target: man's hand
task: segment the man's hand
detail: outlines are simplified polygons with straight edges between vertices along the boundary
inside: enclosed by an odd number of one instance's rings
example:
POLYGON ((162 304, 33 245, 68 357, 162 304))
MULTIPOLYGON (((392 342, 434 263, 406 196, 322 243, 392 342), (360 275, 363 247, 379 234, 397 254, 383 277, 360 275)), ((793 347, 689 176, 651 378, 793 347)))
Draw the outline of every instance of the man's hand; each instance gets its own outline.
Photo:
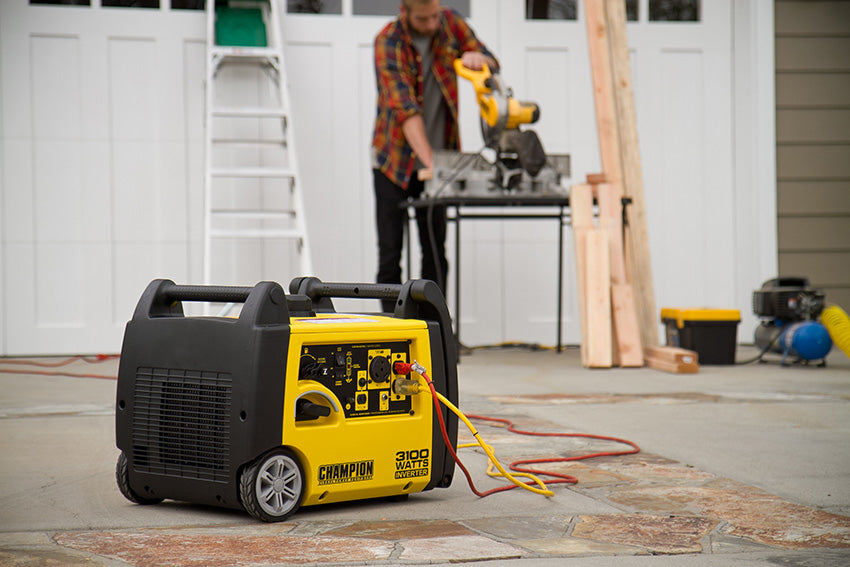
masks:
POLYGON ((478 71, 482 69, 484 64, 486 64, 491 68, 495 67, 495 62, 489 57, 480 52, 471 51, 463 52, 461 59, 464 66, 470 69, 478 71))

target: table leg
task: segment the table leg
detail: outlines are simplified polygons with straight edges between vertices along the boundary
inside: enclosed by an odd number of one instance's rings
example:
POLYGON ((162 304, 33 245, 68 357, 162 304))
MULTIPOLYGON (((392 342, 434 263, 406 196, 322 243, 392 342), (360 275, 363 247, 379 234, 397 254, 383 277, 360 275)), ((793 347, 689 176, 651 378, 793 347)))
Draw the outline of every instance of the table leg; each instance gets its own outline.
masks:
POLYGON ((563 301, 563 257, 564 207, 561 205, 558 220, 558 270, 557 283, 558 287, 557 296, 557 352, 562 352, 562 323, 563 301))

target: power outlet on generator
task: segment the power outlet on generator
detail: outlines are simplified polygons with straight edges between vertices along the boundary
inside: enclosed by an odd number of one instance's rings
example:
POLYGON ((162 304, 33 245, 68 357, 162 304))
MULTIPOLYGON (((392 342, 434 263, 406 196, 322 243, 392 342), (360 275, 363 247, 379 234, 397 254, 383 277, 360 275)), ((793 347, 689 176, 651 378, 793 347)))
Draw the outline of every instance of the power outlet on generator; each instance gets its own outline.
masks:
MULTIPOLYGON (((392 354, 392 368, 395 368, 395 362, 407 362, 407 354, 402 352, 397 352, 392 354)), ((395 389, 392 387, 390 392, 392 401, 399 401, 405 399, 406 396, 399 394, 395 393, 395 389)), ((401 376, 399 376, 393 372, 393 381, 401 376)))
POLYGON ((393 362, 409 360, 410 344, 406 341, 384 343, 303 345, 302 349, 299 376, 299 380, 313 380, 319 382, 331 390, 342 403, 346 418, 407 413, 412 409, 410 397, 396 394, 392 391, 392 383, 396 377, 393 373, 393 362))

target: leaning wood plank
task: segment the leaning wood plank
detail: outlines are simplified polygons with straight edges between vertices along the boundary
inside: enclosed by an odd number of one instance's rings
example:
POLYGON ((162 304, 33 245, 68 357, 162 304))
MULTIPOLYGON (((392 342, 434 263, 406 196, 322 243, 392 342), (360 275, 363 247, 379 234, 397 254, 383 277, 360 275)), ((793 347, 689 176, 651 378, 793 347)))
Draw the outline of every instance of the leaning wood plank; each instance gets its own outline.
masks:
POLYGON ((586 266, 587 232, 594 229, 593 218, 593 203, 591 189, 589 185, 576 184, 571 187, 570 196, 570 207, 576 263, 576 271, 581 339, 580 349, 582 365, 587 368, 588 341, 586 296, 585 292, 586 274, 586 266))
POLYGON ((596 190, 599 210, 599 224, 609 235, 612 283, 623 283, 627 282, 622 233, 622 215, 621 202, 622 192, 617 184, 604 183, 598 185, 596 190))
POLYGON ((592 189, 590 185, 586 184, 577 184, 571 186, 569 198, 571 221, 573 229, 594 229, 592 189))
POLYGON ((611 290, 613 321, 613 327, 619 359, 619 366, 624 367, 640 367, 644 365, 643 350, 641 346, 640 334, 631 285, 627 283, 612 283, 611 290))
MULTIPOLYGON (((624 362, 621 355, 622 346, 628 351, 634 352, 637 345, 632 345, 630 349, 628 344, 634 341, 627 336, 620 337, 626 326, 619 324, 618 318, 624 315, 630 307, 623 302, 627 300, 624 294, 614 292, 615 288, 622 286, 626 279, 623 251, 621 226, 621 217, 616 204, 618 200, 617 186, 605 182, 604 174, 597 176, 602 180, 594 185, 599 211, 599 227, 608 234, 612 296, 612 366, 631 366, 642 365, 642 358, 636 361, 627 354, 624 362)), ((592 177, 588 175, 589 182, 592 177)), ((639 347, 636 352, 641 352, 639 347)))
MULTIPOLYGON (((629 50, 626 29, 625 3, 621 0, 604 0, 615 97, 621 162, 621 178, 624 195, 632 200, 628 210, 628 223, 625 240, 627 269, 634 292, 642 344, 646 347, 658 345, 658 327, 654 288, 652 273, 642 172, 629 50)), ((602 4, 597 1, 589 0, 585 4, 602 4)))
POLYGON ((588 350, 587 357, 587 365, 592 368, 609 368, 612 364, 612 347, 610 267, 609 248, 607 233, 601 229, 587 230, 586 255, 586 280, 585 290, 587 310, 586 317, 588 350))
POLYGON ((605 9, 605 4, 599 0, 585 0, 584 4, 590 62, 601 163, 606 182, 619 185, 622 177, 622 168, 614 82, 612 69, 605 9))
POLYGON ((646 356, 645 361, 647 366, 654 369, 677 374, 686 373, 697 373, 699 369, 698 363, 690 363, 671 361, 661 358, 646 356))
POLYGON ((675 362, 679 362, 691 364, 698 364, 698 354, 696 351, 670 346, 655 346, 645 349, 645 356, 675 362))
POLYGON ((597 186, 597 193, 600 215, 600 225, 608 234, 610 250, 610 262, 612 293, 612 312, 614 339, 613 344, 615 364, 624 367, 643 367, 643 352, 635 304, 631 286, 627 280, 624 255, 622 231, 621 200, 622 193, 616 185, 604 183, 597 186))

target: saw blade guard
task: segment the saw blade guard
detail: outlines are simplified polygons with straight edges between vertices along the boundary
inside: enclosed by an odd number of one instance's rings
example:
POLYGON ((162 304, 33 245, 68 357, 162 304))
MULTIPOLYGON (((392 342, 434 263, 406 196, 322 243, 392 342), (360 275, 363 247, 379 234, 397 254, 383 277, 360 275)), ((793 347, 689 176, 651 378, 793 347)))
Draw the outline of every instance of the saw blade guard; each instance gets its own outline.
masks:
POLYGON ((534 123, 539 119, 540 113, 539 106, 535 102, 519 101, 513 98, 511 90, 503 86, 498 74, 493 74, 485 63, 480 71, 471 69, 462 64, 462 59, 456 59, 454 65, 458 75, 470 81, 473 85, 481 116, 482 133, 486 142, 497 141, 500 135, 504 130, 515 129, 524 124, 534 123))

